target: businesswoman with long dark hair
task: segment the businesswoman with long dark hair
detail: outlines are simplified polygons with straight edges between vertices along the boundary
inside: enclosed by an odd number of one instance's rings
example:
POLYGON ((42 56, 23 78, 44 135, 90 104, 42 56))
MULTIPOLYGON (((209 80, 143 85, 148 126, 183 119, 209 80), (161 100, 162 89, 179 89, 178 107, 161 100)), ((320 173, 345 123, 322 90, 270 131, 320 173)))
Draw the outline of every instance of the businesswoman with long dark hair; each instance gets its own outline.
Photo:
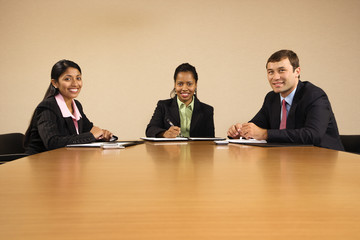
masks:
POLYGON ((66 146, 67 144, 86 143, 93 142, 97 140, 102 140, 107 141, 112 137, 112 133, 95 126, 89 120, 84 113, 81 103, 75 99, 79 94, 83 84, 82 79, 81 70, 77 63, 67 60, 61 60, 54 65, 51 72, 51 82, 43 100, 36 108, 25 136, 25 143, 26 153, 33 154, 41 152, 66 146))
POLYGON ((146 129, 146 137, 159 137, 174 138, 178 136, 191 137, 214 137, 213 107, 199 101, 196 95, 197 93, 197 89, 198 75, 194 66, 187 63, 184 63, 177 67, 174 74, 174 88, 170 95, 172 99, 162 100, 158 101, 157 106, 152 117, 146 129))

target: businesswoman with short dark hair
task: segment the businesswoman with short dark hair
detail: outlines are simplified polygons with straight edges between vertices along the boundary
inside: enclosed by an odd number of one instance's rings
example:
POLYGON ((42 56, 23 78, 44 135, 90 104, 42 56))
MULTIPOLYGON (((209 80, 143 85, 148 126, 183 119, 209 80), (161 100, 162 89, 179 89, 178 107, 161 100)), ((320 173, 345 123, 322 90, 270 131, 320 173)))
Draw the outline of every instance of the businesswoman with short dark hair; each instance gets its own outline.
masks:
POLYGON ((146 137, 157 137, 174 138, 178 136, 191 137, 214 137, 213 107, 199 101, 196 95, 197 93, 197 87, 198 75, 194 66, 187 63, 184 63, 176 68, 174 76, 174 88, 171 93, 171 99, 157 101, 158 103, 151 120, 146 129, 146 137))
POLYGON ((81 68, 74 62, 67 60, 61 60, 54 65, 51 72, 51 82, 43 100, 36 108, 25 136, 25 143, 26 153, 33 154, 41 152, 66 146, 68 144, 86 143, 93 142, 97 140, 103 140, 107 141, 112 137, 112 133, 95 126, 89 120, 84 113, 80 102, 74 99, 79 95, 82 85, 81 68))

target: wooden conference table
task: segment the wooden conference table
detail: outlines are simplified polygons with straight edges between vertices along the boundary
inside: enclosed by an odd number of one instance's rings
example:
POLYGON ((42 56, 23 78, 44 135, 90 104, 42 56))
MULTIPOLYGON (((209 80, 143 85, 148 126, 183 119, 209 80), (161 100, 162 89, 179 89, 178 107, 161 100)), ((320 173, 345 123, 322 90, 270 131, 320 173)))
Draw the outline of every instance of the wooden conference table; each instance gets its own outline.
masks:
POLYGON ((218 146, 211 142, 195 142, 166 144, 146 142, 145 144, 129 147, 125 149, 109 150, 77 148, 64 148, 35 155, 4 164, 0 166, 0 239, 32 239, 36 240, 49 239, 109 239, 249 239, 360 239, 360 155, 313 147, 282 147, 266 148, 231 144, 227 146, 218 146))

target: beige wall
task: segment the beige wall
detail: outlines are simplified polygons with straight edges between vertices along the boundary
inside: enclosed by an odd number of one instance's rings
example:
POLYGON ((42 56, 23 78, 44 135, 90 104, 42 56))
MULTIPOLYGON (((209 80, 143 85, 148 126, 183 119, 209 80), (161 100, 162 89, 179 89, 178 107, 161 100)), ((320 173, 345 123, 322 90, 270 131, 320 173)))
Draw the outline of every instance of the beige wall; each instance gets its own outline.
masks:
POLYGON ((233 123, 248 121, 260 108, 266 93, 271 90, 266 80, 265 63, 270 54, 280 49, 288 48, 298 53, 302 70, 301 77, 321 87, 327 92, 337 119, 341 134, 360 134, 360 83, 357 75, 360 69, 360 1, 356 0, 296 0, 247 0, 193 0, 189 1, 155 0, 67 0, 63 1, 41 0, 0 0, 0 27, 1 31, 0 46, 0 111, 0 133, 25 131, 34 108, 41 101, 50 80, 50 71, 53 64, 64 57, 79 63, 83 71, 84 86, 78 99, 82 102, 86 114, 96 125, 111 130, 122 139, 136 139, 142 136, 158 100, 168 98, 173 85, 172 75, 176 67, 183 62, 188 62, 196 66, 199 74, 198 90, 200 100, 215 107, 216 136, 225 136, 228 127, 233 123))

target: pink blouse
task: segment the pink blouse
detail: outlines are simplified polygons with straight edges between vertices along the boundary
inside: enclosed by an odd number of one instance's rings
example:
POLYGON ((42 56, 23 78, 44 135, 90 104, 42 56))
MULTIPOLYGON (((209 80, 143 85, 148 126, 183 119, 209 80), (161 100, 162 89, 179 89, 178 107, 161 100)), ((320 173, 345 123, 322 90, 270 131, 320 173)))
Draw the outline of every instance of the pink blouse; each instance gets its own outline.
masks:
POLYGON ((55 97, 57 103, 61 111, 62 115, 64 118, 71 117, 74 123, 76 130, 77 134, 79 134, 78 123, 77 121, 82 117, 76 105, 74 100, 72 100, 73 110, 74 110, 74 114, 71 113, 68 108, 62 95, 61 94, 57 94, 55 97))

